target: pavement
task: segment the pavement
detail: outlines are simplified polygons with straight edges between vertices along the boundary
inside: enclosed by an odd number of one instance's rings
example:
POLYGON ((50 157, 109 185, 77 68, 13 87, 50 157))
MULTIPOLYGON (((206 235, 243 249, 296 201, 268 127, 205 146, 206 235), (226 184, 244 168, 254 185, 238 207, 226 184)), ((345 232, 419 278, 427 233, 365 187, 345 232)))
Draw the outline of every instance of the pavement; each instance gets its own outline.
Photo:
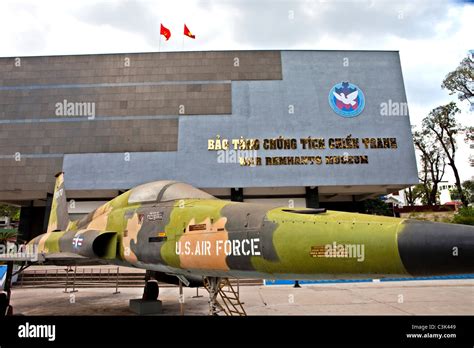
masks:
MULTIPOLYGON (((303 285, 300 289, 288 285, 254 286, 240 286, 240 298, 248 315, 474 315, 474 280, 470 279, 460 280, 438 280, 361 283, 303 285)), ((122 288, 118 294, 114 294, 115 288, 81 288, 76 293, 63 293, 64 289, 26 288, 13 288, 11 302, 15 314, 30 315, 134 315, 128 308, 129 299, 141 298, 143 290, 139 288, 122 288)), ((184 288, 185 299, 184 308, 186 315, 208 315, 207 291, 201 287, 198 294, 204 297, 195 297, 196 289, 184 288)), ((178 287, 161 288, 159 297, 163 302, 163 315, 180 315, 180 306, 178 302, 178 287)))

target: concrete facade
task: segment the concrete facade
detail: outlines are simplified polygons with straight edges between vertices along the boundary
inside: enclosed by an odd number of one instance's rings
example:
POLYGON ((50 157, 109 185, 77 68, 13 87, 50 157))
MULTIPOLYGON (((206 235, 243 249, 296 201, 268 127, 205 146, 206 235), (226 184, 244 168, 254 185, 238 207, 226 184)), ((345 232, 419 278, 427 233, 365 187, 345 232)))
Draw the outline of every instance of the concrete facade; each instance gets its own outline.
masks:
POLYGON ((46 193, 52 191, 55 173, 62 170, 64 154, 97 153, 117 153, 162 152, 177 151, 178 135, 178 117, 206 114, 221 115, 231 115, 231 80, 252 80, 281 79, 281 58, 278 51, 243 51, 239 52, 205 52, 149 53, 38 57, 20 57, 0 58, 0 200, 30 204, 29 200, 44 199, 46 193), (57 103, 88 103, 94 106, 94 115, 72 115, 57 114, 57 103))
POLYGON ((65 184, 70 198, 81 197, 109 198, 121 191, 145 182, 168 179, 184 181, 222 196, 230 195, 230 188, 244 188, 244 195, 264 196, 267 189, 274 188, 276 195, 304 197, 300 192, 303 187, 318 187, 321 202, 360 200, 394 191, 418 182, 409 115, 383 115, 380 107, 385 103, 407 104, 398 52, 366 51, 235 51, 231 52, 187 52, 41 57, 20 58, 20 67, 16 57, 0 58, 0 200, 20 202, 42 199, 53 189, 53 174, 63 169, 66 173, 65 184), (270 156, 321 156, 324 162, 325 156, 368 156, 368 164, 242 166, 237 163, 220 163, 217 151, 208 151, 208 140, 217 137, 232 139, 243 137, 247 139, 302 138, 344 138, 350 135, 354 138, 396 138, 397 148, 374 149, 370 148, 309 150, 299 147, 294 150, 257 150, 263 161, 270 156), (333 86, 342 81, 349 81, 359 86, 365 96, 366 104, 362 114, 353 118, 342 118, 332 110, 328 102, 328 94, 333 86), (95 103, 94 118, 56 116, 56 104, 64 101, 95 103))

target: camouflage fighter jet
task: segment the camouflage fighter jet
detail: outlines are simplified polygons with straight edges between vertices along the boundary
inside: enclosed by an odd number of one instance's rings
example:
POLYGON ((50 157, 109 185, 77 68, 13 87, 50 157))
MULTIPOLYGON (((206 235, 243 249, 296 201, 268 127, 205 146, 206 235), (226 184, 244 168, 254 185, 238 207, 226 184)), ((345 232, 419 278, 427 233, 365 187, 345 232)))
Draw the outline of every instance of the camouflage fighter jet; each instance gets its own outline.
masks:
POLYGON ((158 181, 138 186, 109 201, 78 221, 69 221, 63 173, 58 173, 47 232, 29 242, 44 256, 46 262, 79 262, 94 259, 110 264, 140 268, 150 271, 156 280, 172 283, 180 281, 189 286, 202 286, 204 279, 211 288, 211 306, 223 279, 234 278, 282 279, 373 278, 423 276, 474 273, 474 227, 450 224, 425 222, 389 217, 313 209, 270 208, 262 204, 242 203, 221 200, 187 184, 173 181, 158 181))

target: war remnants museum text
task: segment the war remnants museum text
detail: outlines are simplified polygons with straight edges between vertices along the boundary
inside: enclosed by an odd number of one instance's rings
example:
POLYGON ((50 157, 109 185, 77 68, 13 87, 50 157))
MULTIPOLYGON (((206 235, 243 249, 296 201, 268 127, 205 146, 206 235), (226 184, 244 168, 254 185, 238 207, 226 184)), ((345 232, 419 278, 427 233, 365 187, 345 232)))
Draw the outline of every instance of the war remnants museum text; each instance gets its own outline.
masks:
POLYGON ((298 138, 287 138, 280 136, 277 138, 253 139, 246 139, 242 137, 235 139, 225 139, 218 136, 214 139, 208 139, 208 151, 218 151, 218 162, 227 163, 238 163, 242 166, 281 165, 319 165, 324 164, 328 165, 339 164, 369 164, 369 156, 365 154, 352 155, 346 152, 341 155, 331 155, 323 156, 319 155, 297 156, 259 156, 257 151, 264 150, 313 150, 340 149, 344 150, 351 149, 362 149, 366 150, 379 149, 384 149, 393 150, 398 148, 397 139, 388 137, 384 138, 364 137, 366 138, 353 138, 351 134, 343 138, 331 138, 309 137, 297 139, 298 138))

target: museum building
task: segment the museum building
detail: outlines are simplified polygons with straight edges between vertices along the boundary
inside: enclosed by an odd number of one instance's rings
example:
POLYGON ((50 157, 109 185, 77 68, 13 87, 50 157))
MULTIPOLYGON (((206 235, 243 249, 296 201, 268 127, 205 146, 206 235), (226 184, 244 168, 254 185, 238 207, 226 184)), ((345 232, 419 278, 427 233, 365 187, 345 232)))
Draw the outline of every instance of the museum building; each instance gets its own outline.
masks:
POLYGON ((65 171, 65 185, 72 215, 80 216, 136 185, 157 180, 176 180, 191 184, 221 198, 239 201, 266 202, 273 205, 320 207, 353 211, 360 202, 402 189, 418 182, 416 162, 399 54, 395 51, 207 51, 23 57, 0 58, 0 201, 21 205, 20 231, 26 240, 43 231, 51 202, 55 173, 65 171))

